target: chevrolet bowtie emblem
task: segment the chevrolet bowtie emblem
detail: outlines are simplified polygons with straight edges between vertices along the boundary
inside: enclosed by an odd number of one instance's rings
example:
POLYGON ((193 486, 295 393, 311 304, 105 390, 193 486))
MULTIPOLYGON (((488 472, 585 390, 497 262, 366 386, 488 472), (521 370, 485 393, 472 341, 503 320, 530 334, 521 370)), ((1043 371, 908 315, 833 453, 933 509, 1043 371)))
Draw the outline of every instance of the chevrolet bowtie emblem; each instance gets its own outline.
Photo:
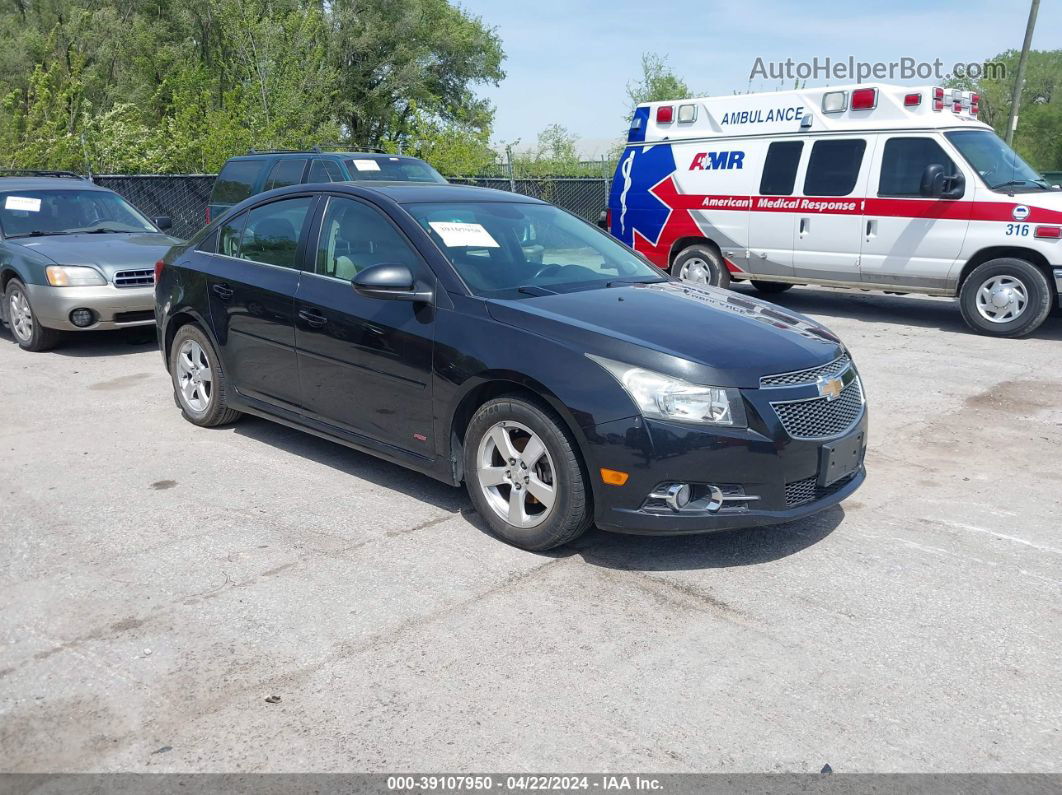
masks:
POLYGON ((840 378, 822 378, 817 383, 818 389, 820 396, 824 397, 829 401, 833 401, 839 397, 843 389, 843 384, 840 378))

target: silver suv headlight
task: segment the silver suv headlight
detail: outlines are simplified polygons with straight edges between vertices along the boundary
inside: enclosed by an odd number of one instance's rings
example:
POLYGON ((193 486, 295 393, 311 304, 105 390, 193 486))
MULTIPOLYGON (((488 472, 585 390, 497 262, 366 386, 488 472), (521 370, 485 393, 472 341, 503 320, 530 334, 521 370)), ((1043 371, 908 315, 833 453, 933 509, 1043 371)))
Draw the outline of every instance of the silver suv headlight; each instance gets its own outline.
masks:
POLYGON ((48 266, 45 271, 49 285, 57 287, 100 286, 108 284, 106 280, 101 273, 93 268, 84 266, 48 266))
POLYGON ((742 399, 738 389, 694 384, 685 380, 593 355, 587 353, 587 357, 599 364, 613 376, 632 399, 644 416, 674 421, 743 428, 748 426, 742 399))

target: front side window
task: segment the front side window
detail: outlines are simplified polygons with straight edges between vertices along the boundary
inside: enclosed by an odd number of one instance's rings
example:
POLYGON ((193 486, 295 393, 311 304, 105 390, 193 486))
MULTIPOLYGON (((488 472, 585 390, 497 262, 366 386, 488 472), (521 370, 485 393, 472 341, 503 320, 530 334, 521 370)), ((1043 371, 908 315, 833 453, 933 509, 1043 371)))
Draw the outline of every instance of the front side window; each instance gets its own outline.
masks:
POLYGON ((1051 190, 1047 182, 1001 139, 993 132, 986 130, 963 130, 944 133, 947 138, 978 173, 990 189, 1008 191, 1013 189, 1030 191, 1051 190))
POLYGON ((920 137, 905 137, 903 138, 890 138, 885 144, 882 158, 878 192, 879 196, 921 196, 921 178, 927 166, 937 164, 943 166, 945 174, 950 175, 956 173, 954 164, 937 142, 930 138, 920 137))
POLYGON ((313 201, 313 197, 298 197, 269 203, 249 210, 243 227, 238 256, 242 259, 288 268, 296 268, 296 255, 306 218, 313 201))
POLYGON ((265 161, 259 160, 230 160, 225 164, 217 178, 212 192, 211 203, 216 204, 236 204, 251 196, 261 174, 265 167, 265 161))
POLYGON ((812 148, 806 174, 803 192, 805 196, 847 196, 854 190, 857 181, 866 145, 865 139, 845 139, 841 140, 822 140, 815 142, 812 148))
POLYGON ((771 143, 768 149, 759 191, 760 195, 792 195, 802 150, 803 143, 799 141, 781 141, 771 143))
POLYGON ((0 230, 8 238, 89 233, 98 234, 132 232, 156 232, 155 227, 140 213, 117 194, 102 190, 63 189, 59 190, 29 190, 0 193, 0 230))
POLYGON ((472 291, 477 295, 516 298, 548 292, 562 292, 608 286, 609 282, 654 282, 666 280, 661 272, 614 240, 586 222, 550 205, 509 202, 411 204, 404 206, 434 240, 472 291))
POLYGON ((219 230, 217 249, 217 253, 232 257, 238 257, 241 237, 247 216, 246 211, 224 223, 219 230))
POLYGON ((414 270, 417 257, 407 241, 379 211, 354 200, 331 197, 322 222, 318 246, 316 273, 322 275, 350 281, 362 270, 380 264, 402 264, 414 270))
POLYGON ((300 183, 307 159, 283 159, 276 163, 270 173, 263 190, 267 191, 300 183))

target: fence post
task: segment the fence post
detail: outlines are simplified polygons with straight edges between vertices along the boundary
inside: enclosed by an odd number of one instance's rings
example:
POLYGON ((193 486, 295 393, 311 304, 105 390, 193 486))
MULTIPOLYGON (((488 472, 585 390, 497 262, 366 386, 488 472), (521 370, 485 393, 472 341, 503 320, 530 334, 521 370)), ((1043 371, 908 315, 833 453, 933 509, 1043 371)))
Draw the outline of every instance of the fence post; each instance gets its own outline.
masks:
POLYGON ((506 145, 507 165, 508 175, 510 186, 510 191, 516 193, 513 162, 512 147, 511 143, 506 145))

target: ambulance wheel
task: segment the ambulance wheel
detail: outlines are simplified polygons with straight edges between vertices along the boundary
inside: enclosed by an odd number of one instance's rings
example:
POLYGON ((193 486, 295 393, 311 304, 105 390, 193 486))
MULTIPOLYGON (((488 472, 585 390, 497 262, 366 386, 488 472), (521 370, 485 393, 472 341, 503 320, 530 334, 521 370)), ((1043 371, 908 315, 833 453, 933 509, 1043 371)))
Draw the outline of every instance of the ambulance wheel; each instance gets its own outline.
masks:
POLYGON ((702 285, 710 285, 725 288, 729 287, 731 281, 729 272, 723 262, 721 255, 710 246, 702 245, 693 245, 682 250, 676 257, 671 269, 672 275, 685 282, 702 285))
POLYGON ((785 292, 794 286, 793 284, 767 281, 751 280, 751 283, 757 291, 768 294, 785 292))
POLYGON ((1043 271, 1025 260, 1005 257, 987 261, 976 268, 967 276, 960 289, 959 300, 963 318, 974 331, 991 336, 1014 338, 1030 334, 1044 322, 1051 310, 1053 297, 1050 283, 1043 271))

